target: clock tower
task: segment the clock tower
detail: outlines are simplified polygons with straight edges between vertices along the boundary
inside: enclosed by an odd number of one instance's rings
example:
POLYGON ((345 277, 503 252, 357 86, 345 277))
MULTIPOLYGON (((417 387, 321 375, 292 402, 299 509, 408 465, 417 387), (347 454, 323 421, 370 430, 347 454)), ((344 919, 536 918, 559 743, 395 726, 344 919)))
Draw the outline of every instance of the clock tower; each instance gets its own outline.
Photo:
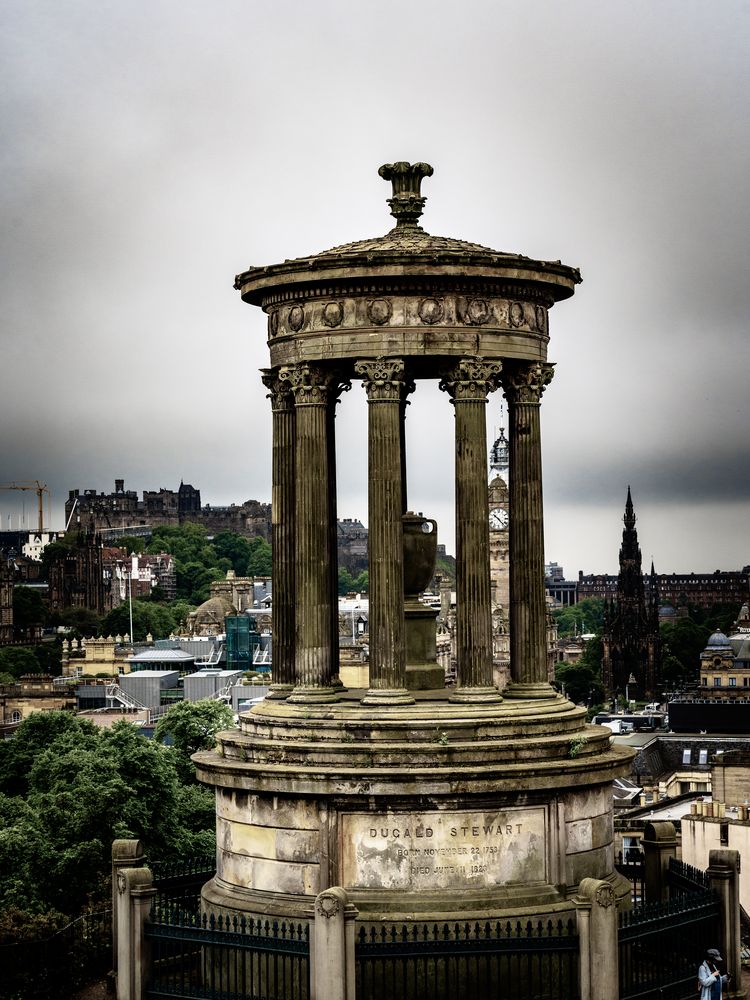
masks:
POLYGON ((501 427, 490 451, 490 480, 488 488, 488 497, 490 545, 491 600, 493 609, 501 607, 506 624, 509 616, 509 493, 508 485, 509 473, 509 451, 504 429, 501 427))

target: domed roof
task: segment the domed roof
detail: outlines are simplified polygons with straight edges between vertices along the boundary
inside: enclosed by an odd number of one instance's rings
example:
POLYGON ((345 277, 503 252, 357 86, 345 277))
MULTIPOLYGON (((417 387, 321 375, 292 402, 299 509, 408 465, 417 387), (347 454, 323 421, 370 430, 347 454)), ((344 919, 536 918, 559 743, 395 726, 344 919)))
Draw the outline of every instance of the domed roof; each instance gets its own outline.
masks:
POLYGON ((707 644, 707 648, 725 648, 729 647, 729 641, 727 636, 719 630, 717 629, 710 637, 707 644))
POLYGON ((433 174, 430 164, 398 162, 384 165, 379 170, 380 176, 393 183, 393 197, 387 200, 397 225, 383 236, 342 244, 317 254, 285 261, 268 267, 252 267, 235 278, 235 288, 241 290, 243 299, 260 304, 263 291, 272 286, 276 288, 311 284, 345 276, 351 281, 357 272, 382 277, 386 274, 402 278, 426 273, 438 267, 448 268, 448 273, 468 273, 484 280, 497 279, 525 282, 544 287, 555 300, 569 298, 581 279, 579 270, 556 261, 535 260, 520 254, 497 251, 477 243, 427 233, 418 224, 426 198, 420 194, 421 180, 433 174))
POLYGON ((221 621, 228 615, 236 615, 237 611, 228 598, 220 595, 212 597, 198 607, 193 613, 197 622, 212 621, 218 620, 221 621))

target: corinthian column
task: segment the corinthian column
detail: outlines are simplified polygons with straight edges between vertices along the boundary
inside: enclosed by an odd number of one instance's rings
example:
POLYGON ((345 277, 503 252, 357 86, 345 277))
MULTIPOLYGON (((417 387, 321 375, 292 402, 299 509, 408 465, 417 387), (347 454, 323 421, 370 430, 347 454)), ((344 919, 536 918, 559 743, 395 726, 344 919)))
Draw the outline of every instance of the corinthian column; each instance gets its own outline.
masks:
POLYGON ((332 372, 328 393, 327 416, 328 481, 329 489, 329 585, 331 596, 332 623, 331 628, 332 683, 335 688, 344 689, 339 675, 340 661, 339 636, 338 572, 337 491, 335 433, 335 409, 341 393, 351 389, 351 381, 338 372, 332 372))
POLYGON ((509 411, 510 491, 510 637, 511 683, 506 691, 506 697, 533 698, 555 697, 555 693, 548 680, 546 622, 540 420, 540 398, 553 376, 553 365, 547 363, 506 361, 501 380, 509 411))
POLYGON ((264 370, 261 374, 263 383, 268 389, 272 407, 272 575, 273 589, 272 612, 273 651, 272 666, 272 683, 269 690, 268 698, 284 699, 292 693, 295 679, 295 554, 294 534, 295 512, 295 417, 294 400, 289 381, 281 381, 277 370, 264 370))
POLYGON ((488 393, 496 389, 501 367, 500 362, 488 362, 478 358, 464 358, 445 374, 439 387, 450 394, 454 409, 455 426, 456 596, 457 685, 451 701, 500 701, 501 697, 493 684, 490 563, 487 488, 486 406, 488 393))
POLYGON ((405 377, 403 360, 379 357, 376 361, 360 361, 355 364, 355 372, 363 377, 363 385, 368 395, 368 502, 370 687, 363 702, 367 704, 405 704, 414 701, 405 686, 406 651, 404 633, 402 436, 403 398, 414 385, 405 377))
POLYGON ((336 699, 337 695, 332 686, 332 596, 330 582, 330 500, 327 431, 328 400, 333 377, 320 366, 301 363, 280 370, 279 378, 290 385, 295 404, 296 444, 295 455, 295 572, 296 592, 295 613, 296 629, 295 674, 296 685, 288 699, 293 702, 317 702, 336 699))

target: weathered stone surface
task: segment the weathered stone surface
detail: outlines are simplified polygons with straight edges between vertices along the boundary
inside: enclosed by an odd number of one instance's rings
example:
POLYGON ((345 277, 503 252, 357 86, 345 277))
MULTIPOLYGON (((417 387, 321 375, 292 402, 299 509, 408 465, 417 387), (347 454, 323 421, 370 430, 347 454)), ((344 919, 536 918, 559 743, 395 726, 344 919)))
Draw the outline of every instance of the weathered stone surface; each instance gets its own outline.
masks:
POLYGON ((219 849, 217 853, 217 875, 231 885, 269 893, 283 893, 308 896, 317 894, 319 890, 319 865, 302 864, 262 859, 236 854, 219 849))
POLYGON ((320 822, 317 804, 309 800, 280 797, 265 798, 241 789, 233 790, 217 789, 217 817, 227 820, 279 829, 304 830, 318 830, 320 822))
POLYGON ((229 821, 219 818, 217 822, 217 843, 223 850, 237 854, 242 854, 262 859, 300 863, 320 863, 320 836, 318 831, 288 830, 279 830, 266 826, 257 826, 229 821))
POLYGON ((341 823, 343 870, 345 883, 354 887, 401 889, 413 891, 542 882, 546 880, 545 834, 545 811, 541 808, 512 808, 483 812, 422 812, 343 815, 341 823))

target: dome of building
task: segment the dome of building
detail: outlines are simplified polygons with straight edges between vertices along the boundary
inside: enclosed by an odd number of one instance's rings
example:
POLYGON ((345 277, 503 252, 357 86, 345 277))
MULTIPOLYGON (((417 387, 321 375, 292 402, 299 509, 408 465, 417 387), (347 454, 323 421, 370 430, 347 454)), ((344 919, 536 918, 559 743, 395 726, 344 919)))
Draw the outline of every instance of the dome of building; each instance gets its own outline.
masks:
POLYGON ((727 636, 718 629, 710 636, 706 647, 712 649, 717 648, 725 648, 729 646, 729 641, 727 636))
POLYGON ((218 618, 223 621, 224 617, 237 614, 236 609, 229 599, 224 596, 215 596, 210 598, 198 607, 194 613, 196 621, 200 623, 210 621, 214 621, 218 618))

